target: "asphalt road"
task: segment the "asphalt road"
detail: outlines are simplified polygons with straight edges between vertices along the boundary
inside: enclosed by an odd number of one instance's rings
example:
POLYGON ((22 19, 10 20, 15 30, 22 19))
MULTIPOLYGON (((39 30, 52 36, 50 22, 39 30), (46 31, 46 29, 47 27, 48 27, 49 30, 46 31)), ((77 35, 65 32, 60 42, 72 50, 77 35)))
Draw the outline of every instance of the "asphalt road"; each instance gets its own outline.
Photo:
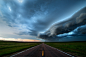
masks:
POLYGON ((16 54, 17 55, 10 56, 13 57, 73 57, 71 56, 70 56, 61 52, 56 49, 49 46, 43 43, 39 45, 34 47, 21 52, 16 54))

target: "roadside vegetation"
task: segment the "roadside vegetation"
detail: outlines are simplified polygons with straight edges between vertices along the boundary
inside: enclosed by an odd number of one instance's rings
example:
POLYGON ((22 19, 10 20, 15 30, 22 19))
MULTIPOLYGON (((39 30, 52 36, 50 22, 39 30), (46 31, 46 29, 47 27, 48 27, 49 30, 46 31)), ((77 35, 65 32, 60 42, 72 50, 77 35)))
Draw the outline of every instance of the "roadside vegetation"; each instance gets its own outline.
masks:
POLYGON ((21 51, 28 48, 41 44, 42 43, 35 43, 37 42, 31 43, 27 43, 21 42, 17 42, 5 41, 0 41, 0 57, 11 54, 16 52, 21 51))
POLYGON ((57 42, 51 43, 53 42, 46 42, 48 43, 44 43, 46 44, 61 50, 70 54, 72 54, 76 56, 85 57, 86 57, 86 42, 61 42, 55 43, 57 42))

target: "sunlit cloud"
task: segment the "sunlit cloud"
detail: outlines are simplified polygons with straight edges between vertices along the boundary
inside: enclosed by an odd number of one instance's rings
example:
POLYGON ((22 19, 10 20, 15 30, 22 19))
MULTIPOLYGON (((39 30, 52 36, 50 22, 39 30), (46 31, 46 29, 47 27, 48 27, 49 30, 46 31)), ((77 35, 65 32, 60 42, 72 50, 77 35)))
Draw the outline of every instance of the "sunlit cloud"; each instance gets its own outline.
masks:
POLYGON ((10 11, 12 10, 10 9, 12 8, 8 7, 10 11))
POLYGON ((24 1, 22 0, 18 0, 19 3, 22 3, 24 1))

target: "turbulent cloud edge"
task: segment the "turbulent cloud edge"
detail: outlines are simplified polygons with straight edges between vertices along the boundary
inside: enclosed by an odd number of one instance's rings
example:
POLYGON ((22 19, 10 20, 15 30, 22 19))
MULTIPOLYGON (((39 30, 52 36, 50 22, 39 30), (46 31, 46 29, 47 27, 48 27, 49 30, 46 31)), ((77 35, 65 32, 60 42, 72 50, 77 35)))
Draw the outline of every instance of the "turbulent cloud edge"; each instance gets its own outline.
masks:
POLYGON ((75 33, 75 31, 78 32, 77 34, 79 33, 82 32, 82 34, 85 34, 86 33, 86 30, 85 30, 86 29, 86 25, 85 24, 86 24, 86 7, 80 10, 81 10, 74 14, 72 17, 67 20, 67 21, 64 21, 60 23, 54 24, 53 26, 51 26, 51 28, 43 34, 39 34, 39 36, 38 36, 39 38, 43 38, 43 39, 51 39, 51 38, 55 38, 56 37, 58 40, 60 37, 59 38, 55 36, 60 34, 68 33, 72 31, 75 33), (75 29, 75 30, 74 29, 75 29), (73 30, 74 30, 74 31, 73 30), (77 30, 77 31, 76 30, 77 30))

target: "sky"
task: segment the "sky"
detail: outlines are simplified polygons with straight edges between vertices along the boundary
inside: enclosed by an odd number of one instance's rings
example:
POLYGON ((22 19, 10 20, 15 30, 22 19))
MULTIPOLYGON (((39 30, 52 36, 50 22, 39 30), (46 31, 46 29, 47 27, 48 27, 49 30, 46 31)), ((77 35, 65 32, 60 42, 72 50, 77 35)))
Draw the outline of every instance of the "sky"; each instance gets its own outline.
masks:
MULTIPOLYGON (((38 36, 39 34, 43 33, 47 34, 45 32, 50 29, 53 25, 53 24, 58 23, 62 22, 60 21, 65 21, 69 19, 71 17, 77 12, 83 8, 86 7, 86 0, 0 0, 0 40, 7 40, 7 39, 15 41, 26 41, 27 38, 27 41, 43 41, 47 40, 39 37, 38 36), (18 40, 19 39, 21 40, 18 40)), ((60 41, 64 41, 62 40, 66 38, 60 38, 60 41)), ((51 38, 52 39, 47 39, 49 40, 53 39, 51 38)), ((52 35, 51 33, 50 35, 52 35)))

